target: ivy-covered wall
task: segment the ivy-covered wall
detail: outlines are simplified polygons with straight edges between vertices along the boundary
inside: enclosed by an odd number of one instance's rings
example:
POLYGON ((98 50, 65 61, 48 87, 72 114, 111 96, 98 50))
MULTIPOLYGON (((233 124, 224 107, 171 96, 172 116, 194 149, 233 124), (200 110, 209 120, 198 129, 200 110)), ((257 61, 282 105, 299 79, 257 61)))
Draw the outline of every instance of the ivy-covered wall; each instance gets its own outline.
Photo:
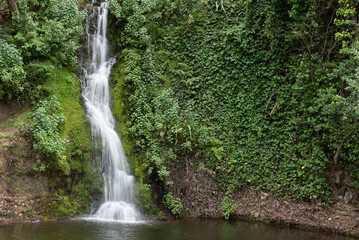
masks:
POLYGON ((111 0, 111 12, 113 16, 110 35, 119 57, 114 69, 113 80, 114 112, 120 121, 120 131, 130 147, 126 148, 139 180, 145 184, 162 183, 164 192, 171 191, 170 169, 185 168, 188 163, 200 169, 206 169, 214 174, 220 186, 229 193, 236 189, 251 187, 257 190, 274 192, 277 196, 297 200, 329 202, 347 191, 354 192, 359 188, 357 130, 357 70, 356 3, 352 6, 346 1, 277 0, 273 1, 199 1, 111 0))

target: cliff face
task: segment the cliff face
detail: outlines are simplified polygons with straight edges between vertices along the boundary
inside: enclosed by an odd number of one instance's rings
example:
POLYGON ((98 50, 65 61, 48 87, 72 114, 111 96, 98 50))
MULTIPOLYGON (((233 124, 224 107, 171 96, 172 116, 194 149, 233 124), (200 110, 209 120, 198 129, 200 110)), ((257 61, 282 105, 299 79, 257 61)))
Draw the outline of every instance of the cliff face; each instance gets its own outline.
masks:
MULTIPOLYGON (((224 1, 220 4, 215 1, 155 1, 151 4, 130 0, 111 1, 110 37, 113 53, 119 56, 112 75, 113 109, 118 121, 118 129, 138 182, 139 204, 148 212, 156 212, 152 199, 175 216, 232 217, 243 216, 325 227, 354 233, 358 230, 356 225, 359 182, 358 157, 358 122, 356 86, 358 66, 355 43, 350 49, 341 48, 336 39, 340 29, 333 23, 337 12, 343 12, 336 1, 319 1, 308 4, 304 1, 224 1)), ((44 6, 52 11, 41 9, 34 1, 30 8, 23 6, 35 17, 21 20, 25 15, 18 15, 24 27, 9 19, 6 22, 5 42, 1 42, 17 60, 5 59, 2 74, 8 79, 2 83, 10 89, 13 96, 31 101, 33 109, 13 102, 0 102, 0 214, 6 219, 33 219, 72 215, 85 211, 93 197, 101 195, 101 175, 91 141, 90 131, 81 100, 81 87, 75 74, 75 50, 83 29, 77 28, 85 15, 79 12, 76 4, 71 0, 62 2, 44 1, 44 6), (61 158, 47 153, 41 144, 35 152, 31 130, 25 138, 19 130, 26 125, 29 129, 35 120, 33 113, 50 98, 56 98, 60 109, 58 115, 67 119, 56 125, 57 134, 66 144, 59 146, 61 158), (68 27, 68 18, 56 9, 69 6, 74 30, 68 27), (52 19, 58 19, 55 30, 64 33, 65 38, 60 40, 53 37, 52 19)), ((355 39, 348 39, 348 43, 352 44, 355 39)), ((10 55, 5 50, 2 56, 10 55)))
POLYGON ((14 196, 23 195, 41 195, 48 192, 48 188, 47 179, 44 174, 35 171, 33 167, 36 163, 36 159, 35 154, 26 140, 21 137, 18 130, 8 129, 2 129, 1 132, 1 180, 1 194, 9 194, 14 196))

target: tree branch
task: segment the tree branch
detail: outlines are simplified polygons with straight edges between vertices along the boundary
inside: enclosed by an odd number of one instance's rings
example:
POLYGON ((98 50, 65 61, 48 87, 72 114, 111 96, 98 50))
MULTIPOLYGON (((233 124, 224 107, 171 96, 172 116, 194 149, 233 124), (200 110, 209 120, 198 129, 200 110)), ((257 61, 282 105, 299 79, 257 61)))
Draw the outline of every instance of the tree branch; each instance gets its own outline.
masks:
POLYGON ((17 10, 16 5, 16 0, 7 0, 8 6, 11 11, 11 12, 15 12, 17 10))
POLYGON ((341 149, 344 143, 355 131, 355 126, 342 140, 334 156, 333 160, 334 164, 337 164, 338 163, 339 155, 341 149))

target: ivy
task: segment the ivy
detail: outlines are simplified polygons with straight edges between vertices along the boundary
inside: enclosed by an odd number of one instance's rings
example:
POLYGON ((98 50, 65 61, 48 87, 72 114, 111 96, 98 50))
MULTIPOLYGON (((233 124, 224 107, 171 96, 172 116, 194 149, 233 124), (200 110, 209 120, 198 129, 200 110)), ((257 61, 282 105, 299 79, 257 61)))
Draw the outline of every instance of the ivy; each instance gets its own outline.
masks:
MULTIPOLYGON (((327 16, 333 9, 332 3, 314 3, 307 1, 270 2, 248 1, 228 1, 220 4, 215 2, 181 1, 156 2, 152 1, 122 1, 111 1, 111 10, 117 19, 116 23, 121 32, 116 38, 118 47, 122 49, 120 70, 122 77, 122 98, 126 107, 121 114, 128 116, 129 136, 134 142, 133 154, 139 156, 142 165, 147 166, 148 174, 157 176, 161 181, 171 183, 169 168, 183 167, 189 161, 196 165, 204 165, 216 173, 219 184, 225 188, 229 183, 239 188, 250 185, 258 189, 273 191, 279 195, 297 199, 329 199, 330 189, 325 177, 331 153, 327 149, 333 139, 327 137, 335 133, 335 128, 322 124, 330 118, 322 112, 323 102, 320 98, 320 91, 335 86, 328 73, 335 67, 321 67, 331 55, 322 54, 322 41, 329 41, 335 30, 327 16), (328 39, 323 39, 320 24, 328 24, 328 39), (316 39, 310 38, 314 34, 321 36, 316 39)), ((171 184, 165 184, 169 189, 171 184)))

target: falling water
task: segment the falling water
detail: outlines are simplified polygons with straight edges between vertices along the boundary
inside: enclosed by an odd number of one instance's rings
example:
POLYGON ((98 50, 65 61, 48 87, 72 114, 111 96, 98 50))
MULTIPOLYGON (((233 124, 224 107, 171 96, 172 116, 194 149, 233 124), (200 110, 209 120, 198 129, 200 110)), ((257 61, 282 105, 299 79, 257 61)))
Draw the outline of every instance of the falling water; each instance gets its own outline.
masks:
POLYGON ((88 114, 90 118, 92 127, 92 134, 95 141, 102 142, 102 156, 101 165, 104 182, 104 194, 102 203, 96 213, 91 216, 94 218, 108 220, 139 221, 140 217, 133 202, 134 196, 134 177, 129 174, 129 169, 120 138, 115 131, 115 121, 112 114, 110 105, 109 79, 112 66, 115 62, 114 58, 109 57, 109 52, 108 41, 106 36, 107 26, 108 2, 102 2, 99 7, 92 6, 93 12, 89 17, 88 23, 86 29, 88 45, 88 53, 90 60, 84 71, 83 91, 83 95, 88 114), (90 25, 95 23, 97 18, 97 24, 96 28, 90 25))

